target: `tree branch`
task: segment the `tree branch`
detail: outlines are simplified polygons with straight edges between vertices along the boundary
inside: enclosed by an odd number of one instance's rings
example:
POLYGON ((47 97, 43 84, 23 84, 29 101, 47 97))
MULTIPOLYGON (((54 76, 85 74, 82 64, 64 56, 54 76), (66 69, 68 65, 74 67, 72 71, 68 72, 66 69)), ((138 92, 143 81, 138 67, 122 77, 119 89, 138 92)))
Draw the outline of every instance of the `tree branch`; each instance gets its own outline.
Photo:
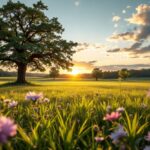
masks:
POLYGON ((0 58, 0 61, 4 61, 2 62, 8 61, 16 63, 18 63, 18 61, 14 60, 9 57, 4 57, 6 58, 0 58))

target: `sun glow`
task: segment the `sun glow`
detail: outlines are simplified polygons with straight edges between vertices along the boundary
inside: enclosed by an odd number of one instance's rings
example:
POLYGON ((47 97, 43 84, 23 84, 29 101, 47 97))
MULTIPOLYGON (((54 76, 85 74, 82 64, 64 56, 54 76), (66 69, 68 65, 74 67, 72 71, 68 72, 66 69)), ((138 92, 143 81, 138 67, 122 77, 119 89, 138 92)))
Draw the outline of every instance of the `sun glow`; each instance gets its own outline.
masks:
POLYGON ((76 76, 79 74, 79 70, 75 69, 73 69, 71 73, 71 75, 76 76))

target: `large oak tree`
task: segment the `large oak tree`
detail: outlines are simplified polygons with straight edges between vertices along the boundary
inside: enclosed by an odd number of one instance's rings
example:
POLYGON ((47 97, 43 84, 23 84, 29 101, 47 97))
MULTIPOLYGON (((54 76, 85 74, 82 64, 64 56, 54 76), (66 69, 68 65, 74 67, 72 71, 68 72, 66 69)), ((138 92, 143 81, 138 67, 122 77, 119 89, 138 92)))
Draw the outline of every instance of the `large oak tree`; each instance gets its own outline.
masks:
POLYGON ((69 69, 72 65, 71 60, 72 62, 72 56, 74 52, 73 47, 77 45, 77 44, 71 41, 67 41, 62 38, 62 34, 64 30, 62 26, 56 18, 49 19, 44 13, 47 9, 47 6, 40 1, 36 3, 31 7, 25 5, 25 4, 18 2, 14 2, 10 1, 5 5, 0 8, 0 65, 7 67, 17 67, 18 72, 17 79, 17 83, 25 83, 27 79, 25 79, 27 67, 31 68, 33 70, 37 70, 44 71, 48 67, 54 65, 63 69, 69 69))

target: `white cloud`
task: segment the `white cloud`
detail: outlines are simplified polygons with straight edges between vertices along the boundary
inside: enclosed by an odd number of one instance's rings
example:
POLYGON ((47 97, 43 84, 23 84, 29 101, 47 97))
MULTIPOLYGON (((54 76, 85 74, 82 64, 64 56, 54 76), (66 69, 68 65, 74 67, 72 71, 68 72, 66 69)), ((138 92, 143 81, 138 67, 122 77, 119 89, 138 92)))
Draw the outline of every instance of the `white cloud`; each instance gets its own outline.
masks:
MULTIPOLYGON (((150 37, 150 5, 144 4, 137 6, 136 11, 136 13, 132 14, 132 16, 128 19, 125 20, 128 21, 129 25, 134 24, 139 25, 141 26, 137 26, 139 27, 133 29, 132 31, 128 31, 123 33, 117 34, 113 34, 110 38, 111 40, 115 40, 132 41, 142 41, 140 40, 144 41, 149 39, 150 37)), ((117 24, 114 26, 117 27, 117 24)))
POLYGON ((114 28, 117 28, 118 26, 118 24, 114 24, 114 28))
POLYGON ((113 16, 112 20, 113 22, 117 22, 122 18, 119 16, 113 16))
POLYGON ((79 6, 80 5, 80 1, 77 0, 74 2, 75 6, 79 6))
POLYGON ((129 9, 132 7, 128 5, 126 8, 129 9))
MULTIPOLYGON (((108 52, 114 53, 119 52, 128 52, 131 56, 132 54, 132 58, 138 57, 142 55, 143 56, 144 54, 150 54, 150 43, 149 45, 150 37, 150 5, 146 4, 142 4, 142 5, 137 6, 136 11, 129 19, 126 19, 130 25, 133 24, 138 25, 137 27, 130 31, 122 33, 117 34, 113 34, 109 39, 111 42, 111 40, 116 41, 130 41, 134 42, 133 44, 128 47, 120 48, 120 47, 108 50, 108 52)), ((146 55, 148 56, 150 55, 146 55)))
POLYGON ((128 19, 125 19, 130 23, 140 25, 150 25, 150 5, 144 4, 140 5, 136 8, 136 13, 132 15, 132 17, 128 19))
POLYGON ((76 52, 78 52, 90 49, 91 50, 97 50, 106 48, 106 46, 99 43, 89 43, 85 42, 83 43, 78 43, 78 46, 74 48, 76 52))
POLYGON ((122 13, 125 14, 126 12, 126 10, 122 10, 122 13))
POLYGON ((126 68, 130 70, 133 69, 138 69, 149 68, 150 66, 150 64, 135 64, 123 65, 116 64, 112 65, 100 66, 99 68, 103 70, 108 71, 112 70, 115 71, 120 70, 124 68, 126 68))
POLYGON ((150 5, 146 4, 142 4, 138 6, 137 5, 136 12, 132 14, 132 15, 129 19, 125 19, 128 21, 129 25, 133 24, 138 25, 137 27, 129 31, 122 33, 116 34, 112 34, 112 36, 107 40, 112 41, 128 41, 128 45, 129 44, 130 44, 129 42, 133 42, 131 43, 133 44, 128 47, 121 48, 119 47, 108 50, 108 52, 114 52, 112 53, 123 52, 127 52, 133 56, 132 58, 146 54, 150 54, 150 43, 149 45, 150 37, 150 5))
POLYGON ((90 61, 86 62, 88 61, 78 61, 74 60, 73 62, 74 66, 84 68, 87 70, 91 70, 95 67, 95 63, 98 62, 94 60, 90 61))

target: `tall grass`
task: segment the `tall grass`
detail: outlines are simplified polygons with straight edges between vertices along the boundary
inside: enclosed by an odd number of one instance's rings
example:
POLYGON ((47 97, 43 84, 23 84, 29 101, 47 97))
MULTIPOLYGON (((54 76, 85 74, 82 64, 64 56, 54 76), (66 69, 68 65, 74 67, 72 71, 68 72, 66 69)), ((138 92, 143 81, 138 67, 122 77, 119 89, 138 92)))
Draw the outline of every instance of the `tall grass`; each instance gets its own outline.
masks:
POLYGON ((41 86, 15 87, 1 87, 0 114, 7 116, 15 120, 15 121, 18 126, 18 132, 16 136, 9 140, 9 143, 2 145, 3 149, 22 150, 30 150, 34 149, 41 150, 72 150, 76 149, 78 150, 115 149, 113 150, 121 149, 122 144, 125 144, 126 149, 144 149, 145 145, 150 145, 143 137, 150 131, 150 106, 149 104, 150 98, 146 97, 146 93, 150 85, 146 83, 121 83, 121 95, 120 92, 120 87, 118 82, 114 82, 114 84, 107 82, 55 82, 50 85, 41 86), (25 94, 29 91, 43 92, 44 96, 49 98, 51 102, 43 103, 30 101, 28 102, 25 101, 25 94), (123 126, 125 131, 127 132, 127 136, 121 141, 121 145, 113 143, 113 141, 110 137, 111 134, 120 123, 123 126), (107 113, 107 106, 111 106, 111 112, 115 112, 118 107, 124 107, 126 111, 122 113, 121 117, 118 120, 110 122, 103 119, 107 113), (3 99, 7 98, 16 100, 19 102, 18 106, 12 108, 8 108, 7 104, 4 104, 3 99), (100 142, 95 141, 95 137, 102 137, 105 139, 100 142), (98 126, 99 130, 95 131, 93 128, 94 124, 98 126))

